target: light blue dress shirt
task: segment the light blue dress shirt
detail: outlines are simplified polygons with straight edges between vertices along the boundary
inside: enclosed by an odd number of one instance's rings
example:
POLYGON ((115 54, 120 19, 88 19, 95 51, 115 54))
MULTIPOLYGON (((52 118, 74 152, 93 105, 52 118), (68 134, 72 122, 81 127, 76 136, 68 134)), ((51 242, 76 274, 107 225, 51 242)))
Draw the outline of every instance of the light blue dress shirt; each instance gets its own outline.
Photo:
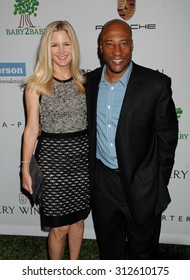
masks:
POLYGON ((117 158, 115 146, 115 139, 117 126, 121 108, 128 83, 132 69, 132 61, 127 70, 120 80, 116 82, 110 84, 105 78, 105 74, 106 66, 104 66, 99 86, 97 106, 97 144, 96 157, 102 161, 108 167, 113 169, 118 168, 117 158))

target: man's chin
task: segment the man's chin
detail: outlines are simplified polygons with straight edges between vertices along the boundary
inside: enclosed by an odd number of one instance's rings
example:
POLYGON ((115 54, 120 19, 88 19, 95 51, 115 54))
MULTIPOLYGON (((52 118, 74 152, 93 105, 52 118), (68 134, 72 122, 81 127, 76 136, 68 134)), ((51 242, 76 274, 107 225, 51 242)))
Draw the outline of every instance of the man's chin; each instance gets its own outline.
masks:
POLYGON ((124 72, 127 68, 122 69, 124 68, 120 69, 113 68, 111 69, 112 73, 120 75, 118 74, 120 74, 124 72))
POLYGON ((120 66, 118 65, 119 66, 113 65, 115 66, 110 67, 110 69, 113 73, 118 74, 124 73, 127 69, 128 67, 128 65, 123 66, 125 65, 120 66))

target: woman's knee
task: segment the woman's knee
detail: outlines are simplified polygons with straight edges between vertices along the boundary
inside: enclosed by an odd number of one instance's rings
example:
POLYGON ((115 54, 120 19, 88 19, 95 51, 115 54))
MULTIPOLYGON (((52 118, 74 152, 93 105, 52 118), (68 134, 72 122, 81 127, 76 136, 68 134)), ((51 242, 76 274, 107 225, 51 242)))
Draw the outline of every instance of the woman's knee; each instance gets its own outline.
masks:
POLYGON ((51 228, 50 233, 51 234, 56 238, 61 239, 65 238, 67 235, 70 229, 70 225, 65 225, 67 226, 55 227, 56 228, 51 228))
POLYGON ((79 230, 81 229, 82 230, 84 226, 84 220, 81 220, 71 225, 71 228, 75 228, 79 230))

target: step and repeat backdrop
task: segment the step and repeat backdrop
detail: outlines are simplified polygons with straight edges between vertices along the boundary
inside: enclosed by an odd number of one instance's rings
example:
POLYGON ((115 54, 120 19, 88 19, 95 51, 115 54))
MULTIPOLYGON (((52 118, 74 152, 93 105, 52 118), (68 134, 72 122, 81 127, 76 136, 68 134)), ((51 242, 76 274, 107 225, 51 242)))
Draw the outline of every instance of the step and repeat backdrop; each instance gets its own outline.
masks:
MULTIPOLYGON (((160 243, 183 244, 190 244, 190 136, 190 114, 189 110, 190 100, 189 88, 190 62, 189 46, 190 42, 190 20, 189 16, 190 6, 190 0, 142 0, 131 1, 121 0, 79 0, 75 1, 67 0, 32 0, 28 1, 20 0, 0 1, 0 19, 1 23, 0 34, 0 234, 46 236, 47 232, 41 230, 39 210, 37 206, 32 206, 26 196, 20 190, 20 162, 21 142, 25 121, 23 105, 23 89, 19 86, 32 72, 35 62, 38 44, 45 27, 50 22, 56 20, 68 20, 76 30, 80 42, 81 52, 81 68, 90 71, 100 65, 97 55, 97 39, 103 24, 110 19, 117 18, 127 21, 133 31, 134 46, 133 59, 136 63, 155 69, 166 74, 172 78, 172 87, 176 110, 179 121, 179 141, 176 153, 176 158, 169 185, 172 202, 163 214, 162 230, 160 239, 160 243)), ((91 239, 95 238, 91 214, 85 222, 85 238, 91 239)))

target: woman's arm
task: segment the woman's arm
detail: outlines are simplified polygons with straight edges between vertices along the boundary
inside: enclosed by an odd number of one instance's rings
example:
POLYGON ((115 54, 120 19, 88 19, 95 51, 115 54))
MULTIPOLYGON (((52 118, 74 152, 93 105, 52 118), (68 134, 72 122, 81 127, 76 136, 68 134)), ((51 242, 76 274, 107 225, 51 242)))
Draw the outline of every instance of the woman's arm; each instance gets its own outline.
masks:
POLYGON ((21 160, 22 168, 21 167, 22 175, 22 187, 26 190, 31 194, 32 192, 32 182, 31 177, 29 171, 29 166, 31 159, 31 157, 35 147, 39 132, 39 94, 38 96, 35 90, 35 89, 28 86, 26 86, 25 92, 26 114, 26 125, 24 131, 23 137, 22 156, 22 162, 21 160))

